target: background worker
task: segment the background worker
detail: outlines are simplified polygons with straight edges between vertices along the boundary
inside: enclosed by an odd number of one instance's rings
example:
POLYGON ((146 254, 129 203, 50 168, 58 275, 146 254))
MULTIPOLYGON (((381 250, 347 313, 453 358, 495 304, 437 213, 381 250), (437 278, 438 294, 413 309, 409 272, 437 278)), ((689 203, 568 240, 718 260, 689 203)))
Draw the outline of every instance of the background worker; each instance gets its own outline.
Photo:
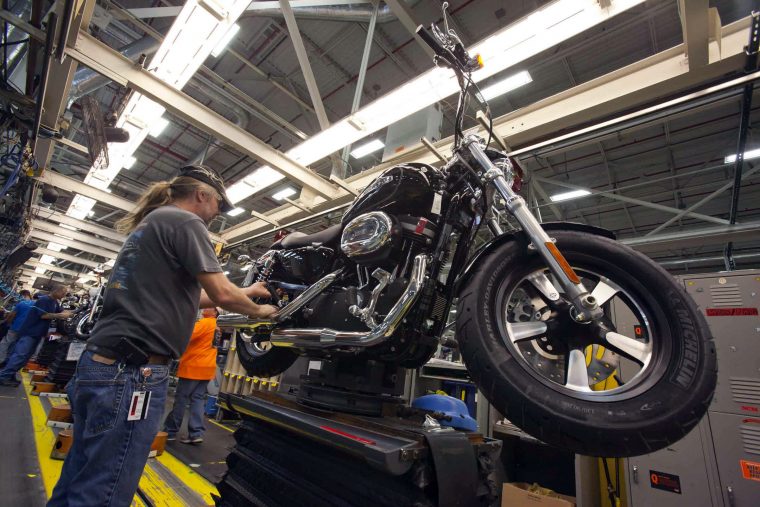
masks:
POLYGON ((0 342, 0 365, 4 366, 10 349, 19 337, 18 331, 24 322, 28 311, 34 304, 32 300, 30 291, 22 289, 19 293, 22 299, 15 305, 12 311, 8 312, 4 319, 9 326, 7 332, 0 342))
POLYGON ((181 428, 185 410, 189 403, 188 436, 180 439, 180 443, 197 444, 202 442, 205 429, 203 418, 205 397, 209 381, 215 377, 216 369, 217 350, 213 345, 216 329, 216 324, 218 313, 215 308, 202 309, 202 317, 196 323, 187 348, 180 359, 177 371, 178 382, 175 395, 173 408, 166 418, 163 429, 168 433, 168 440, 174 440, 181 428))
POLYGON ((19 337, 12 350, 5 366, 0 372, 0 386, 16 386, 21 383, 15 377, 16 373, 24 366, 33 354, 37 346, 48 331, 50 324, 49 320, 60 319, 66 319, 72 316, 72 311, 62 311, 59 301, 68 293, 67 287, 62 285, 55 285, 49 295, 41 295, 35 303, 29 309, 21 327, 17 330, 19 337))

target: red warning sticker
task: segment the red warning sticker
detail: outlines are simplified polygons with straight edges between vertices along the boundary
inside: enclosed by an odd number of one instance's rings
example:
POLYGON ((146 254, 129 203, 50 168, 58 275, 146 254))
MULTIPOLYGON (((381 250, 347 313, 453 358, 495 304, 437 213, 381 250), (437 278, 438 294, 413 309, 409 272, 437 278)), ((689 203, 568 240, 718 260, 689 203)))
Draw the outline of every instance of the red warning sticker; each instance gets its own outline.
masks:
POLYGON ((658 471, 650 470, 650 486, 653 488, 671 492, 673 493, 682 494, 679 476, 658 471))
POLYGON ((706 308, 706 314, 708 317, 727 316, 758 316, 758 308, 751 308, 706 308))
POLYGON ((760 463, 746 461, 744 460, 740 460, 740 464, 743 478, 749 480, 760 481, 760 463))

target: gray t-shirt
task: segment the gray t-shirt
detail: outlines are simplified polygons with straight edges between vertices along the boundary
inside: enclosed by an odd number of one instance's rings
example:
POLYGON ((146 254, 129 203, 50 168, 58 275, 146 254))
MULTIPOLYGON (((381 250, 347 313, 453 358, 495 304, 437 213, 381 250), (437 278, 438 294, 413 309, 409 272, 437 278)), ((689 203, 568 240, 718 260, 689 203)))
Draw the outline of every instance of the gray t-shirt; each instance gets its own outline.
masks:
POLYGON ((102 314, 95 327, 89 343, 109 350, 124 336, 141 345, 145 353, 167 355, 177 358, 184 352, 192 332, 198 309, 201 288, 196 276, 203 272, 222 272, 210 241, 204 222, 195 214, 170 205, 156 209, 146 216, 129 236, 121 249, 108 281, 102 314))

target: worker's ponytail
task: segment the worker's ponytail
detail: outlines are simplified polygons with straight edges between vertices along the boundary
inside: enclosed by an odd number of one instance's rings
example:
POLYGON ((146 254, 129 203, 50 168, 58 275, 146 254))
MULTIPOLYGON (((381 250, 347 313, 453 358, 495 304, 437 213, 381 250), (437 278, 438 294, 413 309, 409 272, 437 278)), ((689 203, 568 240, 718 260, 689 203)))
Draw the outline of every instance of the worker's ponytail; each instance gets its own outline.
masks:
POLYGON ((147 215, 156 209, 188 196, 197 188, 204 188, 203 183, 188 177, 177 177, 170 181, 163 181, 155 183, 144 193, 137 203, 135 209, 116 222, 115 227, 118 232, 125 234, 131 233, 147 215))

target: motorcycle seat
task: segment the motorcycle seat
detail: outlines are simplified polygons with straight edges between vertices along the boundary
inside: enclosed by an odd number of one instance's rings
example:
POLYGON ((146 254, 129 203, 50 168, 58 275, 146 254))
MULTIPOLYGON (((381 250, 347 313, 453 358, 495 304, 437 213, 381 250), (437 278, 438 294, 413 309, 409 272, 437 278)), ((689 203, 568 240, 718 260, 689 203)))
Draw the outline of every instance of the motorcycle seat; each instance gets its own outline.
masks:
POLYGON ((274 250, 298 248, 302 247, 328 245, 333 243, 341 236, 342 224, 339 223, 321 231, 311 234, 307 234, 300 232, 294 232, 289 234, 275 243, 269 248, 274 250))

